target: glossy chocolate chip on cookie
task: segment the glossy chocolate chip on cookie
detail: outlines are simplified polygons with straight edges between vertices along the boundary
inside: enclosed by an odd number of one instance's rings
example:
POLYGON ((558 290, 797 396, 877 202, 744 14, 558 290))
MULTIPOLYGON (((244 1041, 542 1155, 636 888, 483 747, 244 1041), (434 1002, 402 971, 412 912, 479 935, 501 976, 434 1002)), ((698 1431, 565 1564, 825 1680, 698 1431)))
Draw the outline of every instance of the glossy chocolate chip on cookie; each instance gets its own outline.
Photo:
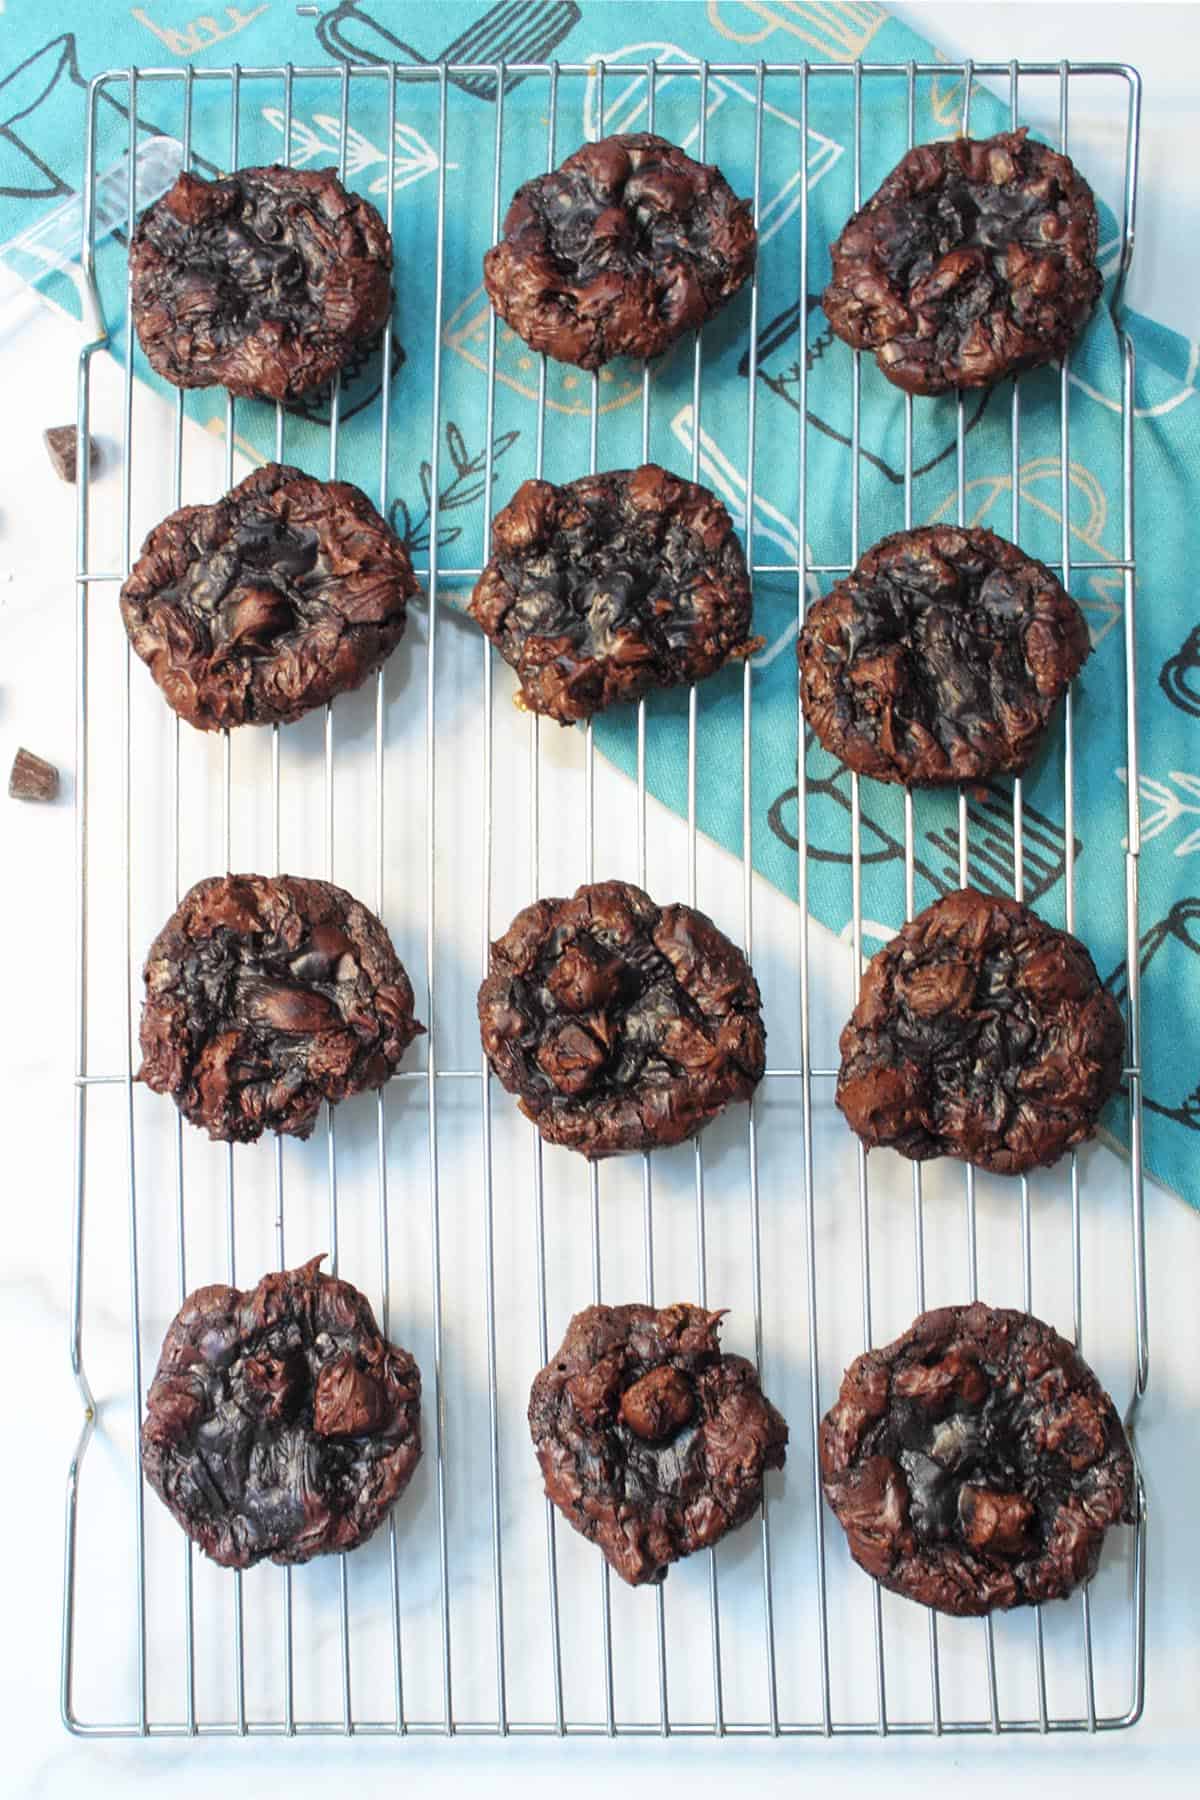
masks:
POLYGON ((832 279, 823 296, 823 307, 835 333, 856 349, 871 350, 887 379, 914 394, 938 394, 954 388, 987 388, 1012 373, 1062 358, 1090 316, 1103 286, 1097 262, 1098 224, 1093 192, 1068 158, 1027 137, 1023 129, 980 140, 961 138, 924 144, 911 149, 868 202, 851 218, 832 248, 832 279))
POLYGON ((1093 1135, 1102 1109, 1121 1081, 1125 1035, 1120 1009, 1102 985, 1086 947, 1013 900, 963 889, 940 900, 915 917, 873 958, 863 978, 858 1004, 841 1035, 837 1105, 867 1147, 888 1146, 915 1160, 947 1155, 997 1173, 1014 1175, 1052 1162, 1093 1135))
POLYGON ((411 1040, 424 1029, 414 1020, 412 987, 381 922, 347 892, 327 883, 286 876, 231 875, 204 880, 191 889, 151 946, 145 966, 146 997, 141 1017, 142 1082, 174 1099, 183 1116, 218 1140, 252 1142, 267 1129, 304 1138, 312 1132, 320 1106, 381 1085, 393 1074, 411 1040))
POLYGON ((482 1042, 492 1068, 548 1142, 578 1150, 591 1159, 673 1145, 695 1135, 731 1102, 749 1100, 764 1071, 765 1041, 758 988, 747 960, 705 915, 681 904, 660 908, 640 889, 618 881, 582 886, 572 899, 546 899, 525 908, 491 949, 489 971, 477 997, 482 1042))
POLYGON ((788 1433, 785 1421, 762 1393, 754 1366, 743 1357, 722 1353, 717 1337, 722 1314, 694 1306, 595 1305, 574 1316, 556 1355, 534 1380, 529 1407, 530 1428, 548 1495, 575 1529, 597 1544, 615 1571, 631 1586, 662 1581, 671 1562, 707 1547, 750 1518, 761 1503, 765 1471, 783 1467, 788 1433))
POLYGON ((271 463, 256 469, 216 504, 184 507, 153 529, 121 591, 121 614, 131 643, 174 710, 199 730, 290 721, 358 686, 383 663, 405 631, 407 600, 418 591, 407 550, 360 490, 348 483, 318 481, 298 469, 271 463))
POLYGON ((853 1559, 888 1588, 943 1612, 967 1616, 1063 1597, 1095 1572, 1107 1527, 1136 1517, 1133 1462, 1117 1410, 1087 1365, 1053 1329, 1028 1314, 976 1304, 925 1312, 895 1343, 861 1355, 845 1374, 837 1402, 821 1423, 819 1449, 825 1497, 844 1529, 853 1559))
POLYGON ((242 1570, 266 1558, 279 1564, 302 1563, 320 1554, 353 1549, 371 1535, 410 1480, 421 1455, 419 1369, 410 1354, 383 1339, 367 1299, 348 1283, 319 1273, 320 1256, 297 1269, 267 1275, 249 1292, 218 1284, 191 1293, 168 1331, 149 1396, 141 1436, 143 1469, 149 1482, 190 1537, 217 1563, 242 1570))
POLYGON ((650 465, 585 477, 560 487, 541 480, 527 480, 493 522, 492 555, 477 584, 468 610, 520 677, 522 706, 568 724, 657 689, 704 679, 730 659, 750 655, 751 589, 744 554, 725 506, 709 490, 650 465))
POLYGON ((880 541, 809 611, 797 644, 804 717, 826 749, 862 775, 912 786, 947 784, 1026 770, 1036 753, 1058 701, 1090 652, 1084 615, 1048 568, 988 530, 935 525, 897 533, 880 541))
POLYGON ((384 222, 373 205, 344 189, 333 169, 299 170, 277 166, 243 169, 210 183, 186 171, 137 221, 130 247, 132 312, 140 343, 156 373, 183 388, 222 385, 233 394, 289 402, 330 380, 356 347, 382 329, 391 306, 392 244, 384 222))
POLYGON ((751 204, 737 198, 717 167, 696 162, 677 146, 651 133, 628 133, 584 145, 555 171, 537 176, 518 189, 504 221, 502 239, 484 257, 484 282, 494 309, 526 343, 560 361, 595 370, 615 356, 654 358, 685 332, 698 328, 734 295, 754 271, 756 240, 751 204))

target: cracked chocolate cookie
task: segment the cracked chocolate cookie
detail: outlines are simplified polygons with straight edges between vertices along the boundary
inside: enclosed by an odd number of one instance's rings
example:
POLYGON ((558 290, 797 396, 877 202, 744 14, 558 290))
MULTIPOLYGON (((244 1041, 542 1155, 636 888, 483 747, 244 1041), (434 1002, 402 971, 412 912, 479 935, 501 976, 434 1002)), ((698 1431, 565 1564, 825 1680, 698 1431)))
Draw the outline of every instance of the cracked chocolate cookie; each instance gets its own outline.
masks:
POLYGON ((1093 1135, 1100 1112, 1120 1083, 1126 1037, 1119 1007, 1101 984, 1091 957, 1077 938, 1053 928, 1017 901, 967 889, 947 895, 918 915, 870 961, 854 1012, 841 1034, 837 1105, 867 1147, 890 1146, 915 1161, 945 1154, 999 1174, 1015 1174, 1049 1164, 1093 1135))
POLYGON ((599 1546, 612 1568, 630 1585, 661 1582, 670 1563, 712 1544, 751 1517, 761 1504, 765 1471, 783 1467, 789 1428, 762 1393, 753 1364, 739 1356, 722 1353, 717 1336, 723 1313, 692 1306, 594 1305, 573 1317, 557 1354, 533 1382, 528 1417, 548 1496, 577 1531, 599 1546))
POLYGON ((853 571, 810 609, 797 645, 804 715, 824 747, 861 775, 912 786, 948 784, 1026 770, 1036 753, 1059 699, 1091 651, 1084 615, 1047 567, 988 530, 936 525, 895 533, 868 550, 853 571))
POLYGON ((969 1616, 1062 1597, 1095 1572, 1107 1527, 1136 1519, 1132 1456, 1115 1406, 1076 1351, 1049 1326, 1026 1314, 975 1304, 926 1312, 893 1344, 860 1355, 845 1374, 837 1402, 821 1423, 819 1449, 824 1491, 856 1562, 888 1588, 944 1613, 969 1616))
POLYGON ((1027 138, 1025 128, 981 140, 963 138, 920 145, 907 154, 832 245, 832 279, 822 300, 832 330, 855 349, 872 350, 885 377, 910 393, 932 395, 956 388, 987 388, 1012 373, 1063 358, 1090 316, 1104 284, 1097 263, 1098 222, 1092 191, 1067 157, 1027 138))
POLYGON ((482 1043, 493 1070, 547 1142, 578 1150, 590 1159, 674 1145, 695 1135, 732 1101, 749 1100, 765 1069, 765 1040, 758 987, 745 957, 704 914, 680 904, 659 908, 641 889, 612 880, 579 888, 572 899, 543 899, 524 909, 490 950, 489 971, 477 996, 482 1043))
POLYGON ((305 1139, 311 1134, 322 1101, 335 1102, 388 1081, 413 1038, 425 1029, 414 1020, 412 987, 381 922, 347 892, 329 883, 287 876, 230 875, 203 880, 189 891, 148 950, 144 971, 146 994, 139 1031, 143 1061, 137 1078, 157 1092, 170 1095, 188 1122, 206 1129, 213 1140, 253 1142, 267 1129, 305 1139))
POLYGON ((407 601, 418 589, 406 548, 359 489, 345 482, 322 482, 290 467, 271 463, 255 470, 216 504, 184 507, 153 528, 120 594, 121 614, 131 643, 176 713, 200 730, 292 721, 343 692, 352 691, 382 665, 405 631, 407 601))
POLYGON ((275 166, 244 169, 210 182, 186 171, 138 220, 130 245, 133 319, 142 348, 155 371, 178 388, 222 386, 235 395, 289 402, 330 380, 357 346, 381 330, 391 307, 392 242, 377 209, 342 186, 333 169, 301 170, 275 166))
POLYGON ((353 1549, 372 1535, 409 1481, 420 1459, 420 1371, 410 1354, 383 1339, 367 1299, 347 1282, 319 1273, 320 1255, 298 1269, 268 1274, 250 1292, 215 1284, 190 1294, 167 1333, 148 1399, 141 1435, 143 1473, 183 1529, 217 1564, 241 1570, 267 1558, 279 1564, 303 1563, 320 1554, 353 1549))
POLYGON ((592 371, 616 356, 652 359, 685 333, 701 326, 741 288, 754 270, 756 239, 751 204, 736 197, 718 168, 694 161, 682 149, 651 133, 629 133, 584 145, 552 172, 535 177, 518 188, 504 221, 501 240, 484 258, 484 284, 495 311, 533 350, 592 371))
POLYGON ((745 657, 761 642, 750 638, 751 590, 744 554, 725 506, 710 491, 648 463, 634 470, 600 473, 560 486, 528 479, 493 522, 492 554, 474 590, 468 610, 519 677, 524 708, 569 724, 653 690, 705 679, 731 658, 745 657))

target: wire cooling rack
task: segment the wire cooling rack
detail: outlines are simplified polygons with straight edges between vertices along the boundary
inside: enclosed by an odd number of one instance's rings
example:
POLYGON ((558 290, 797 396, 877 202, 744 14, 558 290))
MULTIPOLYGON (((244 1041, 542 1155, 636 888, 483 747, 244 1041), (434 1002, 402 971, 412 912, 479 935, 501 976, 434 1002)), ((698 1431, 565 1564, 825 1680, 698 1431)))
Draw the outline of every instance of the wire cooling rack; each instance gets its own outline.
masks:
MULTIPOLYGON (((111 70, 90 83, 82 267, 94 297, 98 102, 115 98, 128 110, 128 227, 146 200, 136 192, 139 103, 174 108, 186 167, 199 95, 228 104, 228 167, 237 167, 245 95, 268 96, 291 156, 299 97, 323 82, 343 175, 363 95, 386 108, 386 216, 396 233, 397 99, 420 83, 436 97, 436 197, 396 253, 437 258, 433 318, 415 353, 433 366, 426 613, 370 688, 296 727, 211 740, 181 729, 137 671, 113 615, 135 531, 194 493, 201 465, 214 492, 233 483, 238 432, 232 398, 217 438, 194 431, 184 394, 166 406, 87 345, 79 366, 77 811, 78 997, 71 1359, 86 1415, 68 1478, 61 1683, 63 1721, 78 1734, 914 1734, 1115 1730, 1138 1720, 1144 1691, 1146 1513, 1111 1541, 1097 1579, 1068 1603, 982 1622, 943 1620, 880 1592, 825 1529, 815 1454, 817 1424, 848 1358, 928 1304, 978 1294, 1039 1311, 1075 1335, 1133 1418, 1148 1375, 1140 1123, 1133 492, 1133 348, 1122 336, 1120 555, 1083 562, 1071 543, 1069 368, 1060 382, 1061 574, 1108 570, 1122 593, 1128 759, 1127 843, 1102 849, 1127 904, 1130 1159, 1094 1149, 1047 1176, 997 1184, 971 1171, 866 1159, 833 1117, 834 1036, 862 968, 862 813, 856 776, 846 817, 855 906, 848 960, 808 918, 810 784, 798 720, 796 906, 756 890, 750 866, 752 674, 744 669, 741 866, 712 852, 697 831, 697 705, 689 694, 686 824, 647 802, 645 704, 638 708, 636 789, 597 764, 591 733, 551 733, 494 702, 506 673, 440 603, 473 577, 439 542, 448 153, 463 89, 495 98, 494 138, 469 148, 490 175, 493 236, 514 177, 501 177, 507 96, 519 80, 544 94, 547 167, 570 148, 559 113, 590 89, 594 127, 605 119, 605 82, 643 83, 640 121, 651 128, 664 85, 691 84, 702 157, 714 93, 747 95, 759 217, 764 114, 784 96, 799 126, 799 290, 809 293, 808 106, 818 83, 852 90, 854 205, 861 200, 862 105, 877 80, 904 84, 911 144, 918 81, 962 81, 965 130, 975 75, 1007 80, 1013 124, 1029 84, 1057 83, 1062 148, 1079 85, 1109 95, 1124 149, 1118 295, 1133 249, 1140 87, 1136 70, 1108 64, 653 63, 111 70), (425 1375, 426 1458, 387 1529, 352 1558, 230 1575, 205 1563, 143 1489, 136 1442, 141 1400, 164 1326, 190 1287, 300 1261, 316 1248, 375 1299, 384 1328, 416 1351, 425 1375), (681 1149, 598 1169, 542 1148, 480 1061, 471 1003, 490 937, 533 895, 617 871, 719 914, 756 957, 774 1044, 783 1043, 754 1104, 681 1149), (379 907, 413 972, 428 1033, 422 1058, 377 1095, 347 1104, 309 1144, 218 1150, 132 1082, 141 949, 186 884, 216 866, 290 867, 333 876, 379 907), (728 1303, 727 1341, 754 1354, 793 1427, 787 1475, 772 1477, 760 1520, 649 1591, 628 1594, 543 1500, 523 1418, 528 1382, 576 1308, 601 1296, 728 1303), (122 446, 119 500, 90 481, 84 440, 108 419, 122 446), (785 929, 752 942, 756 912, 785 929)), ((794 561, 764 561, 755 547, 759 278, 750 317, 744 540, 755 575, 791 576, 801 618, 811 576, 838 575, 858 557, 861 361, 854 358, 848 564, 809 562, 807 368, 801 353, 794 454, 799 472, 794 561)), ((1004 820, 1011 887, 1022 895, 1045 840, 1016 783, 1004 820)), ((487 509, 497 454, 497 324, 489 314, 478 358, 488 408, 478 507, 487 509)), ((1061 819, 1068 927, 1073 921, 1078 776, 1068 695, 1061 819)), ((389 324, 376 409, 380 506, 391 496, 393 342, 389 324)), ((695 342, 687 439, 694 478, 711 472, 703 435, 704 344, 695 342)), ((962 793, 954 855, 964 884, 986 815, 962 793)), ((1011 387, 1011 537, 1021 528, 1021 383, 1011 387)), ((906 796, 903 895, 912 913, 921 797, 906 796)), ((534 472, 542 472, 552 403, 545 360, 537 367, 534 472)), ((604 466, 602 388, 592 376, 586 423, 589 467, 604 466)), ((966 429, 959 399, 955 467, 957 517, 966 516, 966 429)), ((913 405, 904 404, 904 515, 912 523, 913 405)), ((335 388, 328 418, 328 470, 337 471, 343 401, 335 388)), ((650 453, 650 370, 640 391, 643 455, 650 453)), ((291 421, 277 410, 274 454, 285 458, 291 421)))

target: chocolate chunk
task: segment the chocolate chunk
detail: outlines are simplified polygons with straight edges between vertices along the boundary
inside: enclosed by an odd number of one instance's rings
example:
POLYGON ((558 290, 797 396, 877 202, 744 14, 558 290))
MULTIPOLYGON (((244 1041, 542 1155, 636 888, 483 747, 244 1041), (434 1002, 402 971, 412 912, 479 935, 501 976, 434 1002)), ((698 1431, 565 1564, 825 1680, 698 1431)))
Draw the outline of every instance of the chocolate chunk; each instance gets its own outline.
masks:
POLYGON ((730 1102, 749 1099, 765 1068, 765 1040, 758 988, 746 959, 705 915, 680 904, 659 909, 645 893, 629 884, 608 882, 580 887, 572 899, 543 899, 519 913, 504 936, 492 945, 488 975, 478 993, 482 1043, 494 1072, 548 1142, 579 1150, 590 1159, 675 1144, 695 1135, 730 1102), (581 968, 603 972, 585 1002, 581 968))
POLYGON ((280 1564, 303 1563, 320 1554, 353 1549, 374 1532, 409 1481, 420 1458, 420 1373, 410 1353, 383 1340, 367 1299, 348 1283, 319 1273, 320 1255, 298 1269, 266 1275, 250 1292, 217 1285, 190 1294, 168 1331, 148 1398, 141 1438, 144 1475, 188 1535, 217 1563, 242 1570, 266 1558, 280 1564))
MULTIPOLYGON (((52 465, 57 475, 66 483, 74 484, 77 477, 77 431, 73 424, 48 428, 43 433, 43 439, 52 465)), ((99 462, 99 450, 95 439, 88 437, 89 472, 95 472, 99 462)))
POLYGON ((346 482, 322 482, 291 467, 271 463, 258 468, 215 504, 184 507, 153 529, 120 593, 121 614, 131 643, 176 712, 199 730, 294 720, 342 693, 355 689, 386 660, 405 630, 407 601, 418 589, 406 549, 361 491, 346 482))
POLYGON ((1026 770, 1039 747, 1059 699, 1091 651, 1083 614, 1047 567, 985 529, 930 526, 893 534, 875 545, 808 613, 797 646, 805 718, 825 748, 859 773, 911 786, 942 785, 1026 770))
POLYGON ((837 1402, 821 1423, 819 1449, 825 1497, 842 1525, 853 1558, 885 1586, 942 1612, 969 1615, 1062 1597, 1095 1572, 1107 1527, 1136 1518, 1133 1461, 1116 1408, 1082 1359, 1052 1328, 1027 1314, 975 1304, 926 1312, 893 1344, 861 1355, 845 1373, 837 1402), (1086 1463, 1077 1465, 1066 1446, 1078 1418, 1093 1448, 1086 1463))
POLYGON ((356 347, 381 331, 391 307, 392 244, 384 222, 373 205, 343 188, 333 169, 299 170, 277 166, 243 169, 210 183, 187 171, 137 222, 130 247, 133 318, 142 347, 156 373, 183 388, 222 385, 233 394, 290 402, 331 379, 356 347))
POLYGON ((684 333, 697 328, 728 302, 754 271, 756 239, 751 205, 735 196, 717 167, 696 162, 661 136, 632 132, 584 145, 555 171, 537 176, 518 189, 504 221, 502 239, 484 258, 484 283, 495 311, 533 350, 593 370, 618 355, 655 358, 684 333))
POLYGON ((695 1411, 695 1397, 691 1382, 675 1366, 661 1365, 652 1369, 626 1389, 620 1398, 619 1417, 636 1436, 650 1442, 662 1442, 690 1421, 695 1411))
POLYGON ((833 332, 856 349, 872 351, 888 380, 914 394, 938 394, 953 388, 988 388, 1009 374, 1063 358, 1090 316, 1104 283, 1097 264, 1098 222, 1092 191, 1067 157, 1027 138, 1025 128, 983 140, 957 139, 920 145, 909 152, 844 229, 832 248, 832 280, 822 299, 833 332))
POLYGON ((917 1161, 944 1154, 1004 1175, 1046 1166, 1094 1134, 1101 1110, 1120 1084, 1126 1037, 1119 1007, 1102 985, 1086 948, 1017 902, 964 889, 939 900, 911 921, 873 958, 864 976, 857 1005, 841 1036, 837 1105, 867 1147, 888 1146, 917 1161))
POLYGON ((1036 1513, 1032 1503, 1019 1494, 995 1493, 986 1488, 964 1484, 959 1490, 958 1501, 959 1521, 964 1539, 973 1549, 993 1551, 1014 1556, 1027 1549, 1030 1543, 1030 1525, 1036 1513))
POLYGON ((387 1405, 385 1393, 373 1375, 359 1367, 354 1355, 347 1354, 323 1365, 318 1376, 313 1397, 313 1431, 319 1435, 329 1437, 344 1437, 368 1434, 377 1430, 386 1417, 387 1405))
POLYGON ((322 1100, 333 1103, 387 1081, 421 1027, 414 1019, 412 987, 381 922, 346 891, 326 883, 285 876, 232 875, 204 880, 191 889, 151 946, 145 965, 146 994, 140 1036, 143 1061, 138 1077, 156 1092, 170 1094, 185 1117, 217 1140, 252 1142, 268 1129, 304 1138, 311 1134, 322 1100))
POLYGON ((572 1319, 559 1350, 533 1382, 528 1419, 547 1494, 575 1529, 598 1545, 612 1567, 630 1586, 662 1581, 671 1562, 713 1544, 752 1516, 761 1503, 765 1470, 783 1467, 788 1431, 785 1421, 762 1393, 754 1366, 743 1358, 722 1353, 717 1339, 722 1314, 683 1304, 658 1310, 642 1305, 588 1307, 572 1319))
POLYGON ((24 801, 47 802, 56 799, 59 789, 59 773, 54 765, 23 748, 19 748, 16 753, 10 774, 8 790, 10 797, 24 801))
POLYGON ((476 585, 468 610, 519 676, 523 706, 568 724, 656 689, 700 680, 757 647, 750 637, 751 589, 743 551, 725 507, 710 491, 649 464, 635 470, 600 473, 558 487, 542 480, 527 480, 493 522, 492 555, 476 585))

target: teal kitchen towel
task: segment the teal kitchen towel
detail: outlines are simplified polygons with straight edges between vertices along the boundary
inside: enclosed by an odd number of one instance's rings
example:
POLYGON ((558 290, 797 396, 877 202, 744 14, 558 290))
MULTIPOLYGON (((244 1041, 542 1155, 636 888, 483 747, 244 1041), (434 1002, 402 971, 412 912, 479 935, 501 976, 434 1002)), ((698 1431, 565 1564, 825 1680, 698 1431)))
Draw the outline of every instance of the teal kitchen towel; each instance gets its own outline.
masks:
MULTIPOLYGON (((480 74, 399 82, 393 132, 385 77, 351 84, 346 179, 386 210, 390 175, 398 262, 388 501, 419 567, 429 564, 430 497, 438 492, 438 563, 446 578, 483 560, 488 318, 479 265, 492 233, 497 106, 502 104, 500 210, 518 183, 592 134, 648 126, 647 76, 603 74, 603 63, 935 61, 931 48, 879 6, 760 1, 501 0, 489 7, 361 0, 309 8, 276 1, 149 0, 128 10, 72 0, 49 26, 41 0, 8 0, 0 32, 0 255, 79 311, 78 273, 45 273, 45 258, 82 179, 81 127, 89 78, 109 68, 193 68, 191 155, 200 173, 283 157, 286 95, 279 77, 241 79, 233 142, 229 80, 204 80, 204 69, 432 62, 590 64, 588 74, 560 76, 553 122, 547 77, 480 74), (444 183, 444 288, 437 316, 435 226, 444 183), (435 343, 442 372, 438 452, 430 456, 435 343)), ((856 151, 851 77, 810 77, 767 74, 757 155, 761 250, 754 354, 747 292, 705 330, 697 412, 690 343, 651 366, 650 455, 687 474, 698 441, 701 476, 725 497, 765 572, 755 582, 755 623, 767 643, 753 663, 751 830, 754 867, 788 896, 798 895, 796 635, 799 529, 815 566, 849 563, 857 481, 859 547, 904 524, 904 398, 865 361, 855 470, 851 353, 830 334, 819 304, 831 240, 852 209, 856 151), (806 369, 807 508, 799 506, 801 368, 806 369), (801 184, 808 192, 808 262, 801 270, 801 184)), ((1200 609, 1187 596, 1197 563, 1198 344, 1126 310, 1121 321, 1135 344, 1141 837, 1141 967, 1145 974, 1147 1154, 1152 1173, 1200 1205, 1194 1153, 1200 1119, 1200 851, 1200 609)), ((1066 538, 1073 590, 1090 622, 1094 654, 1074 688, 1076 926, 1115 992, 1126 991, 1123 852, 1127 815, 1123 647, 1121 357, 1116 327, 1103 303, 1071 358, 1066 538)), ((913 521, 965 517, 1013 536, 1012 387, 965 398, 961 497, 955 398, 914 403, 913 521)), ((659 78, 654 91, 654 129, 696 151, 719 163, 740 194, 755 189, 757 70, 659 78)), ((1017 516, 1021 545, 1053 564, 1064 559, 1058 370, 1021 379, 1017 516)), ((730 669, 699 690, 698 817, 701 830, 739 854, 743 843, 741 675, 730 669)), ((839 933, 851 915, 847 773, 815 744, 806 746, 810 910, 839 933)), ((1066 918, 1062 723, 1024 788, 1024 895, 1054 923, 1066 918)), ((97 105, 97 171, 117 170, 129 143, 131 102, 147 181, 183 130, 183 81, 104 84, 97 105)), ((902 794, 862 782, 862 880, 867 949, 891 935, 904 917, 902 794)), ((495 506, 536 468, 538 368, 523 343, 499 330, 494 438, 495 506)), ((564 481, 588 469, 592 381, 578 370, 549 365, 543 449, 547 476, 564 481)), ((902 71, 862 78, 861 191, 867 197, 907 146, 907 82, 902 71)), ((346 373, 337 472, 378 494, 378 355, 346 373)), ((915 799, 916 905, 959 885, 956 798, 934 792, 915 799)), ((302 167, 337 161, 345 87, 337 74, 294 83, 290 156, 302 167)), ((976 886, 1011 891, 1014 847, 1008 785, 971 793, 968 872, 976 886)), ((617 468, 641 460, 641 369, 615 363, 599 376, 598 463, 617 468)), ((648 704, 647 773, 652 792, 685 812, 687 696, 674 693, 648 704)), ((100 296, 116 354, 126 354, 124 218, 119 193, 96 258, 100 296)), ((951 137, 964 117, 961 70, 917 79, 916 138, 951 137)), ((328 469, 328 395, 304 401, 287 420, 286 458, 319 473, 328 469)), ((634 715, 621 708, 595 722, 597 746, 622 769, 635 768, 634 715)), ((239 401, 235 431, 259 455, 274 452, 273 409, 239 401)), ((976 87, 969 128, 982 136, 1009 124, 1008 104, 976 87)), ((1121 224, 1102 208, 1101 255, 1112 294, 1121 224)), ((213 391, 188 397, 193 417, 222 419, 225 397, 213 391)), ((1124 128, 1125 87, 1109 82, 1114 132, 1124 128)), ((1087 53, 1086 11, 1071 49, 1087 53)), ((808 599, 831 579, 808 575, 808 599)), ((154 378, 135 347, 138 377, 154 378)))

